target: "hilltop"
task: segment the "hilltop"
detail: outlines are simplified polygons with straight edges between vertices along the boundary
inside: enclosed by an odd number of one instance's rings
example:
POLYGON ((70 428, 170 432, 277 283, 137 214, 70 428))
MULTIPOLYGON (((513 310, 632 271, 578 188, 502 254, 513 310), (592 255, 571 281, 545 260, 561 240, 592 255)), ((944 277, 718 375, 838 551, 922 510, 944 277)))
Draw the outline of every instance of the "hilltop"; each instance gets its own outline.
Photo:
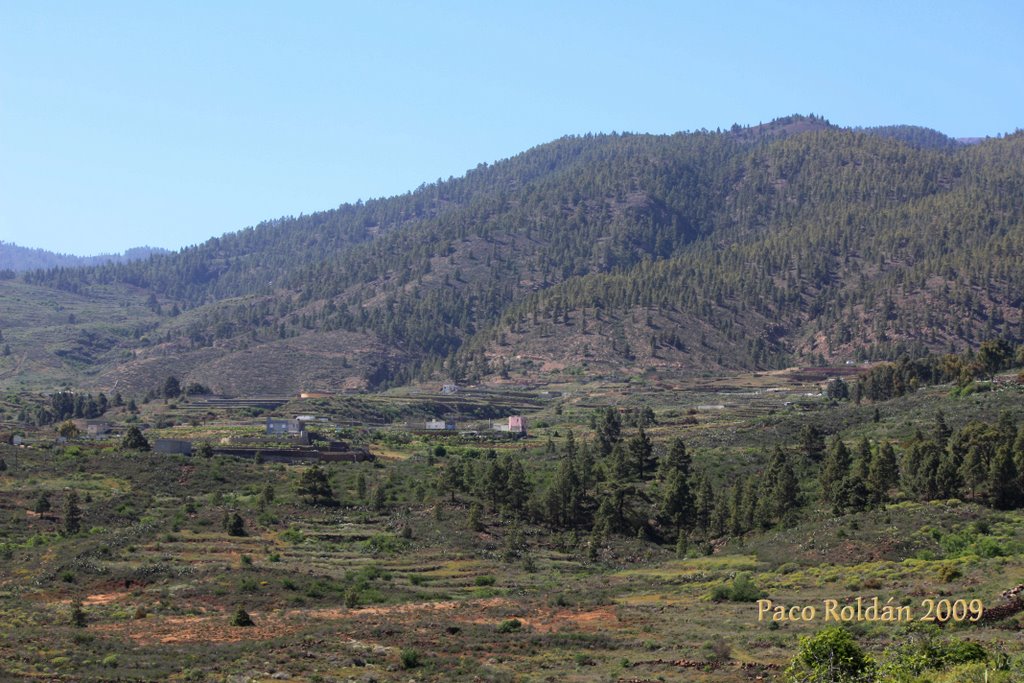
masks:
POLYGON ((51 252, 44 249, 23 247, 13 243, 0 241, 0 270, 7 270, 15 272, 22 272, 39 269, 59 267, 69 268, 99 265, 107 263, 120 263, 145 259, 152 255, 171 253, 167 250, 155 247, 145 246, 128 249, 121 253, 110 254, 106 253, 92 256, 81 256, 51 252))

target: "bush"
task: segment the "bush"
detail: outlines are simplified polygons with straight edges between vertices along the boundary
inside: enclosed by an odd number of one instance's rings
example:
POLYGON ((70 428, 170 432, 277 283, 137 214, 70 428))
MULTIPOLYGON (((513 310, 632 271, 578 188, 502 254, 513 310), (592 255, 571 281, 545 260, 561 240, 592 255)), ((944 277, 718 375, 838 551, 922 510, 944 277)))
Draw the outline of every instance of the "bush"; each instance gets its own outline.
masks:
POLYGON ((722 636, 716 635, 713 639, 705 643, 703 649, 706 658, 713 661, 720 662, 728 661, 731 657, 731 646, 722 636))
POLYGON ((227 533, 231 536, 238 537, 242 537, 246 535, 243 518, 235 511, 230 518, 227 525, 227 533))
POLYGON ((929 670, 938 670, 987 660, 987 654, 983 647, 977 643, 954 639, 939 640, 942 631, 935 625, 914 624, 907 628, 900 639, 885 651, 880 673, 888 680, 909 680, 929 670))
POLYGON ((254 622, 251 617, 243 608, 239 607, 233 616, 231 624, 238 627, 249 627, 254 625, 254 622))
POLYGON ((505 620, 498 624, 497 631, 500 633, 509 633, 517 631, 522 628, 522 623, 517 619, 511 619, 505 620))
POLYGON ((410 669, 418 667, 421 665, 421 657, 417 650, 408 648, 400 650, 400 658, 403 669, 410 669))
POLYGON ((83 628, 87 626, 87 617, 82 607, 82 603, 80 601, 76 601, 72 606, 70 621, 71 625, 79 628, 83 628))
POLYGON ((840 627, 830 627, 812 636, 805 636, 800 638, 800 650, 785 672, 785 680, 797 683, 850 683, 873 680, 874 663, 861 649, 848 631, 840 627))
POLYGON ((715 588, 712 593, 711 599, 716 602, 722 601, 743 602, 754 602, 764 597, 765 593, 757 587, 752 581, 749 574, 745 572, 740 572, 734 579, 731 586, 722 585, 715 588))

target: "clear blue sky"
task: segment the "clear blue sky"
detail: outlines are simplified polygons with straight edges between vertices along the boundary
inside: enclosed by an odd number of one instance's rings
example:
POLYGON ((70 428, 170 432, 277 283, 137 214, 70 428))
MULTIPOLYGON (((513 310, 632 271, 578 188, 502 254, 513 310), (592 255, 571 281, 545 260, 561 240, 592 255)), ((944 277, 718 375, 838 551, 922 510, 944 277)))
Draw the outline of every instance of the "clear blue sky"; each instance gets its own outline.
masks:
POLYGON ((816 113, 840 125, 917 124, 957 137, 995 135, 1024 127, 1024 2, 953 2, 521 2, 243 2, 211 1, 139 2, 0 0, 0 240, 82 255, 146 244, 177 248, 272 218, 332 208, 344 202, 396 194, 567 134, 619 131, 663 133, 761 122, 793 113, 816 113))

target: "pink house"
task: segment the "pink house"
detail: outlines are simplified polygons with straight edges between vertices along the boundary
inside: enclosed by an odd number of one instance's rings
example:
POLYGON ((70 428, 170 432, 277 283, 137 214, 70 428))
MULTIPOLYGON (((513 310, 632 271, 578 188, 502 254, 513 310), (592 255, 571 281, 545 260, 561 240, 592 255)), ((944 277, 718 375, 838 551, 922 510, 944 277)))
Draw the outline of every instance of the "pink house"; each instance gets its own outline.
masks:
POLYGON ((508 432, 524 434, 526 433, 526 425, 524 417, 520 416, 510 416, 508 419, 508 432))

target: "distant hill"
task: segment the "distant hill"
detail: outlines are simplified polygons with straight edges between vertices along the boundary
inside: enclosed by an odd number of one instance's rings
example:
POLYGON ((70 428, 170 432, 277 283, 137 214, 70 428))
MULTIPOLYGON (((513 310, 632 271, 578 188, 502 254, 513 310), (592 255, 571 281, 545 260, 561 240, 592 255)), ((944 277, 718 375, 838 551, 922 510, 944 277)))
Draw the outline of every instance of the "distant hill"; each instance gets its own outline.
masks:
POLYGON ((903 125, 882 126, 857 129, 869 134, 899 140, 915 147, 926 149, 954 149, 962 145, 962 141, 951 138, 940 132, 926 127, 903 125))
POLYGON ((53 377, 111 387, 154 387, 168 374, 230 392, 292 392, 311 387, 375 388, 429 378, 528 380, 598 374, 635 375, 650 371, 689 373, 890 358, 971 347, 992 336, 1024 339, 1024 205, 1024 133, 964 146, 930 129, 908 126, 856 129, 836 127, 821 117, 791 116, 755 126, 665 135, 622 134, 569 136, 399 196, 270 221, 173 253, 133 262, 27 272, 8 284, 12 294, 34 303, 17 316, 0 310, 0 326, 18 362, 0 360, 0 381, 53 377))
POLYGON ((145 259, 154 254, 165 254, 170 252, 164 249, 146 246, 129 249, 120 254, 101 254, 93 256, 79 256, 56 253, 41 249, 23 247, 15 244, 0 241, 0 270, 8 270, 19 272, 56 267, 79 267, 99 265, 107 263, 120 263, 145 259))

